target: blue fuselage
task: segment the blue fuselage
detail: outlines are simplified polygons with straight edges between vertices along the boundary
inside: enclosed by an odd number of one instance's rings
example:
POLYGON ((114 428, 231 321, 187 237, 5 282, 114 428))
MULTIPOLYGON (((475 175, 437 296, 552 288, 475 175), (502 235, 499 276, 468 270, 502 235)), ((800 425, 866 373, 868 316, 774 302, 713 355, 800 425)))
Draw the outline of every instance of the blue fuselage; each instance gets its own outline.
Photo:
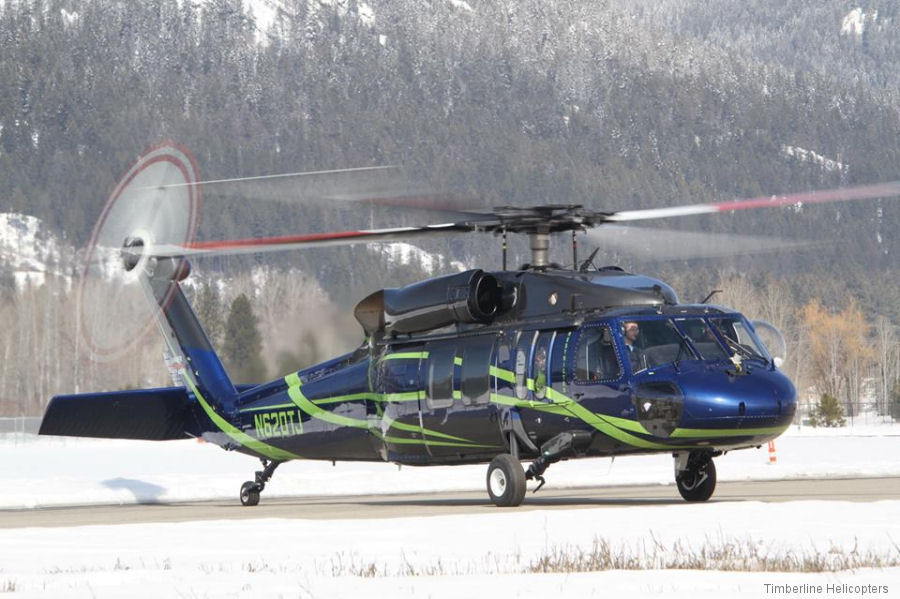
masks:
POLYGON ((524 322, 469 331, 454 330, 418 337, 367 344, 353 353, 254 388, 241 390, 233 414, 222 414, 232 426, 209 425, 204 436, 224 446, 273 459, 377 460, 419 465, 488 461, 515 442, 522 457, 537 456, 541 445, 563 431, 589 431, 592 441, 583 454, 603 456, 701 448, 719 451, 759 445, 779 435, 791 423, 796 405, 795 389, 762 348, 751 351, 729 345, 731 335, 752 335, 754 329, 739 314, 681 307, 678 312, 632 310, 582 321, 524 322), (647 335, 640 350, 631 346, 622 330, 630 321, 639 321, 647 335))

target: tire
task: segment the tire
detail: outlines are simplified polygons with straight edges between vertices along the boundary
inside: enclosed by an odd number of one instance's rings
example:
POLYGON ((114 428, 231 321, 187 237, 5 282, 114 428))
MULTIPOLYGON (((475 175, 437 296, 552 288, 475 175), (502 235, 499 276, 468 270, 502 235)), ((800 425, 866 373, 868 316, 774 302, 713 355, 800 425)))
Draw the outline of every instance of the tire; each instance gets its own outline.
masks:
POLYGON ((255 506, 259 504, 260 498, 260 493, 256 483, 248 481, 241 486, 240 495, 240 499, 243 506, 255 506))
POLYGON ((487 471, 487 489, 491 500, 497 507, 515 507, 520 505, 524 499, 526 488, 526 482, 524 470, 519 461, 509 454, 500 454, 492 460, 487 471))
POLYGON ((676 482, 679 492, 684 499, 689 502, 698 502, 707 501, 713 494, 716 484, 716 471, 713 459, 709 459, 704 462, 678 474, 676 477, 676 482))

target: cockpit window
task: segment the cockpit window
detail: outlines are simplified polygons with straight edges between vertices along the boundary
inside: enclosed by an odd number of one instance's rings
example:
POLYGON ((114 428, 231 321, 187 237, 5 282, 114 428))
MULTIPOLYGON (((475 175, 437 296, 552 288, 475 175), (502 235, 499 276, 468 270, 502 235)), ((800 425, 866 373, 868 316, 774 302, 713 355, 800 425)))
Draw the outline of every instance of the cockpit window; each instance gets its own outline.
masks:
POLYGON ((663 364, 696 358, 694 353, 677 330, 671 320, 639 320, 623 321, 622 326, 622 334, 633 371, 637 372, 663 364))
POLYGON ((607 327, 592 327, 582 330, 578 344, 575 365, 575 377, 578 382, 597 382, 617 380, 621 374, 621 368, 616 353, 610 332, 607 327))
POLYGON ((704 359, 711 359, 728 358, 730 355, 718 340, 709 326, 703 318, 676 318, 675 321, 677 327, 691 342, 694 347, 704 359))
POLYGON ((713 318, 709 319, 732 351, 741 354, 745 357, 758 358, 764 360, 769 360, 768 353, 742 318, 731 316, 732 317, 713 318))

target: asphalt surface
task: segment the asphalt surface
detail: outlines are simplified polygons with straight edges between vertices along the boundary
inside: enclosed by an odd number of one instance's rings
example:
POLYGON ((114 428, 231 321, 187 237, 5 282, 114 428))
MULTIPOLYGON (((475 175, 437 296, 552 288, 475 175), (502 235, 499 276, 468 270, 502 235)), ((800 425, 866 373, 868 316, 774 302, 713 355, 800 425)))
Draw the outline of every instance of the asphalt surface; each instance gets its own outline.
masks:
MULTIPOLYGON (((137 523, 276 518, 331 519, 358 519, 412 517, 485 513, 501 510, 570 509, 627 506, 684 504, 674 485, 622 486, 569 489, 554 489, 549 485, 536 494, 528 493, 523 505, 518 508, 497 508, 490 503, 486 492, 461 492, 429 494, 294 497, 286 498, 263 497, 259 506, 242 507, 236 494, 233 500, 159 504, 90 506, 21 510, 0 510, 0 529, 31 527, 58 527, 137 523)), ((734 482, 719 482, 711 502, 827 500, 862 502, 900 499, 900 477, 843 479, 734 482)))

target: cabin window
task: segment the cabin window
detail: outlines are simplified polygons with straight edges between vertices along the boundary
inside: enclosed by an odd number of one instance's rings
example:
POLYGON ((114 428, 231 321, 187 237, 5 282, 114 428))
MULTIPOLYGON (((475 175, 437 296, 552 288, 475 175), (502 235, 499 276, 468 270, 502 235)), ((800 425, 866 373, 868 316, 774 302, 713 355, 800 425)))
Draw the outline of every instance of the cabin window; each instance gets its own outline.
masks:
POLYGON ((495 337, 486 337, 465 339, 463 362, 461 369, 461 382, 462 400, 465 405, 486 404, 490 402, 489 383, 489 376, 492 351, 495 337))
POLYGON ((527 357, 525 349, 519 348, 516 353, 515 374, 515 393, 518 399, 525 399, 527 392, 527 386, 526 382, 527 372, 527 357))
POLYGON ((536 399, 542 399, 546 398, 549 381, 549 375, 550 347, 554 333, 552 332, 545 332, 540 334, 536 343, 533 355, 532 370, 532 375, 534 395, 536 399))
POLYGON ((419 390, 418 375, 419 361, 419 357, 408 357, 393 359, 390 356, 382 360, 380 367, 381 390, 386 393, 396 393, 415 392, 419 390))
POLYGON ((426 397, 426 404, 430 410, 451 407, 454 401, 453 392, 454 364, 456 357, 456 348, 454 344, 428 345, 428 381, 426 397))
POLYGON ((590 383, 617 380, 621 375, 621 368, 612 339, 609 328, 605 326, 584 329, 579 338, 575 364, 575 377, 577 381, 590 383))
MULTIPOLYGON (((497 353, 495 360, 495 365, 500 369, 507 369, 510 365, 511 349, 510 344, 508 339, 503 339, 498 346, 497 353)), ((493 392, 499 393, 503 380, 498 376, 491 375, 492 386, 493 392)))
POLYGON ((517 345, 515 369, 515 393, 517 398, 522 400, 526 399, 528 391, 527 380, 529 358, 531 354, 532 347, 537 336, 537 332, 527 331, 520 334, 517 345))
POLYGON ((558 388, 563 394, 567 393, 567 385, 571 380, 571 369, 566 361, 570 360, 570 343, 573 342, 573 331, 561 331, 557 333, 553 342, 551 356, 550 355, 551 384, 554 388, 558 388))

